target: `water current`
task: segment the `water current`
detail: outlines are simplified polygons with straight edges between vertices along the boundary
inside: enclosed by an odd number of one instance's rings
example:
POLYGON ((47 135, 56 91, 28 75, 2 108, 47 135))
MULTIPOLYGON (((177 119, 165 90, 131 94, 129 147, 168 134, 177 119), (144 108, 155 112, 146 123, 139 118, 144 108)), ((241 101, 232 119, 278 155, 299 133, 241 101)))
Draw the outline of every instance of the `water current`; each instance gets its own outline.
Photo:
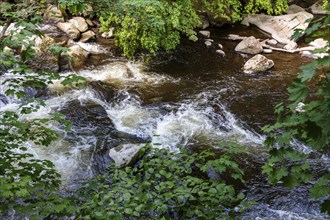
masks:
MULTIPOLYGON (((37 112, 27 116, 22 116, 22 120, 29 120, 36 117, 49 117, 50 112, 61 112, 73 123, 73 130, 65 133, 61 125, 53 124, 52 128, 60 132, 63 137, 47 148, 29 145, 29 149, 36 157, 53 161, 63 180, 63 188, 69 190, 79 184, 79 180, 89 178, 98 173, 103 171, 110 159, 108 155, 109 149, 123 143, 143 143, 150 141, 154 147, 165 148, 175 152, 181 146, 211 146, 216 147, 218 142, 234 140, 249 147, 255 159, 246 159, 251 169, 264 159, 265 151, 263 146, 264 136, 261 131, 261 127, 274 121, 273 108, 279 101, 285 101, 287 96, 286 89, 293 77, 297 74, 299 66, 308 61, 295 54, 272 53, 266 56, 275 61, 275 68, 266 73, 255 75, 246 75, 240 70, 247 58, 232 51, 237 43, 225 39, 230 32, 246 36, 253 35, 265 40, 266 36, 252 28, 231 27, 221 30, 211 29, 211 37, 214 41, 213 46, 206 48, 202 41, 197 43, 185 42, 173 53, 160 55, 148 63, 130 61, 107 54, 107 50, 93 58, 84 69, 76 73, 88 79, 88 86, 81 90, 73 90, 63 87, 59 82, 49 85, 48 92, 42 96, 47 104, 37 112), (219 42, 223 45, 227 57, 221 57, 215 53, 219 42)), ((260 174, 251 172, 252 186, 246 189, 247 197, 257 201, 258 205, 249 212, 242 215, 242 219, 327 219, 319 211, 319 204, 308 198, 307 186, 302 186, 293 191, 278 187, 271 188, 260 174)), ((2 86, 0 97, 0 110, 16 110, 20 101, 3 95, 6 86, 2 86)), ((329 169, 329 160, 325 158, 314 162, 329 169)), ((102 47, 94 44, 84 44, 86 48, 102 47)), ((8 73, 2 76, 2 80, 13 76, 8 73)), ((30 91, 32 97, 35 91, 30 91)))

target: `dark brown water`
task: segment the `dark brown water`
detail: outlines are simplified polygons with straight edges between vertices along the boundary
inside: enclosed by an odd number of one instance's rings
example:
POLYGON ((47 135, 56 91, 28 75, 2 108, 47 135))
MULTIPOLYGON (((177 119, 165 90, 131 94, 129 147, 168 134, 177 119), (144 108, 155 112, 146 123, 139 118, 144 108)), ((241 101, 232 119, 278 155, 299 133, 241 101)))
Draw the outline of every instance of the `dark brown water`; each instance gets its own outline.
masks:
POLYGON ((176 78, 180 78, 180 84, 170 86, 157 92, 167 101, 177 101, 181 98, 205 91, 223 91, 221 94, 221 99, 232 113, 236 115, 255 129, 259 131, 261 127, 274 121, 274 117, 273 110, 275 105, 286 100, 287 96, 286 89, 296 75, 299 71, 299 67, 304 63, 308 62, 309 59, 303 58, 298 54, 294 54, 279 52, 264 55, 275 62, 275 67, 267 72, 255 75, 244 74, 241 69, 246 61, 253 56, 249 55, 243 56, 233 50, 239 41, 226 40, 228 34, 237 34, 241 36, 255 36, 260 39, 267 39, 268 37, 255 28, 238 25, 222 29, 210 29, 211 33, 211 37, 214 41, 212 46, 208 48, 203 44, 202 38, 196 43, 184 41, 182 45, 170 55, 161 56, 157 58, 150 63, 150 69, 161 74, 167 74, 176 78), (219 43, 223 45, 227 57, 222 57, 215 52, 218 48, 219 43))

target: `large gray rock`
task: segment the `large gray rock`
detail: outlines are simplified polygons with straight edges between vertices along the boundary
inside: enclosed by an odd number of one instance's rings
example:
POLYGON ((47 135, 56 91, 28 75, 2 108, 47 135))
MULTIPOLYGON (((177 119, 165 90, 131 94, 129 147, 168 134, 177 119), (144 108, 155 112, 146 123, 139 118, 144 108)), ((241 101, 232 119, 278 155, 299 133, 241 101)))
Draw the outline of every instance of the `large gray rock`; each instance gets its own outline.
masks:
POLYGON ((255 25, 262 30, 268 33, 276 40, 280 43, 286 45, 285 49, 292 50, 297 46, 296 43, 291 40, 291 38, 294 34, 294 30, 297 29, 306 30, 309 24, 309 19, 313 18, 313 15, 304 11, 302 11, 297 13, 278 16, 262 15, 264 14, 251 15, 247 17, 243 20, 242 24, 248 25, 251 24, 255 25))
POLYGON ((123 144, 111 149, 110 148, 109 154, 110 158, 114 160, 115 164, 118 166, 122 166, 131 165, 137 162, 138 158, 139 160, 144 153, 143 147, 144 149, 145 144, 123 144))
POLYGON ((57 22, 57 27, 68 35, 70 39, 76 40, 77 39, 80 37, 80 32, 74 24, 69 22, 59 22, 58 24, 57 22))
POLYGON ((321 15, 330 14, 330 12, 323 9, 322 4, 323 6, 323 1, 321 1, 323 0, 319 1, 314 4, 310 7, 310 9, 313 14, 317 14, 321 15))
POLYGON ((271 60, 260 54, 257 54, 246 62, 243 67, 243 69, 244 73, 251 74, 253 74, 263 72, 273 67, 274 66, 274 62, 271 60))
POLYGON ((238 52, 250 54, 257 54, 262 52, 263 50, 262 44, 255 37, 251 36, 244 39, 235 47, 235 51, 238 52))
POLYGON ((88 29, 88 25, 86 21, 83 17, 73 17, 73 18, 69 20, 69 23, 73 24, 80 32, 86 32, 88 29))
POLYGON ((46 10, 44 14, 44 19, 45 23, 53 23, 64 22, 64 15, 63 15, 61 10, 58 7, 51 5, 46 10))

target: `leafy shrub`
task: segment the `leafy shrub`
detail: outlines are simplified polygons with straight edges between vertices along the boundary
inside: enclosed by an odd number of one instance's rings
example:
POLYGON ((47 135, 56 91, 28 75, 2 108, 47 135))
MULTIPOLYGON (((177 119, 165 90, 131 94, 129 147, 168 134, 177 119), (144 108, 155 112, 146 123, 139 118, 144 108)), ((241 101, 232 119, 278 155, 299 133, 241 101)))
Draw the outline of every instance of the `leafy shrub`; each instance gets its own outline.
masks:
POLYGON ((237 193, 233 185, 228 184, 228 178, 243 182, 243 173, 236 162, 232 159, 234 151, 229 151, 218 157, 210 151, 204 151, 200 153, 189 153, 183 148, 179 154, 170 153, 166 149, 161 150, 154 149, 134 167, 127 167, 123 169, 112 165, 109 172, 93 181, 88 183, 83 191, 89 201, 83 204, 78 211, 78 217, 82 219, 147 219, 151 218, 168 219, 192 219, 199 218, 208 219, 229 218, 233 213, 232 207, 239 206, 245 195, 237 193), (208 178, 207 174, 210 170, 217 173, 218 177, 213 179, 208 178))

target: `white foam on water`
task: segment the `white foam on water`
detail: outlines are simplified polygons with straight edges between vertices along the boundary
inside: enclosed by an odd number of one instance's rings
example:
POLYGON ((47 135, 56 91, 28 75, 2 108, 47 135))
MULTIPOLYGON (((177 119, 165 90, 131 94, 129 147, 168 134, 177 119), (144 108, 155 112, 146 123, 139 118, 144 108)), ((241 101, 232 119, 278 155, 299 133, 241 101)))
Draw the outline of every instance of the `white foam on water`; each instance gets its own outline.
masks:
POLYGON ((151 133, 154 129, 157 123, 158 119, 161 115, 157 110, 153 109, 149 109, 141 106, 139 101, 134 98, 127 93, 126 94, 126 98, 119 103, 109 106, 107 106, 106 111, 109 117, 114 124, 117 130, 138 136, 139 137, 145 138, 149 137, 151 133))
POLYGON ((159 84, 168 81, 174 82, 175 80, 168 76, 160 75, 155 73, 144 71, 145 67, 143 64, 129 61, 127 62, 122 62, 118 61, 113 63, 108 64, 96 69, 90 70, 83 70, 79 72, 79 75, 86 77, 89 81, 101 81, 105 82, 119 86, 132 86, 132 83, 140 84, 146 83, 159 84))
POLYGON ((100 45, 96 43, 88 43, 79 42, 75 43, 77 44, 82 48, 90 53, 95 54, 104 54, 109 52, 105 49, 105 48, 100 45))
POLYGON ((254 146, 261 146, 264 140, 263 137, 249 130, 245 127, 230 113, 220 104, 222 116, 215 112, 213 108, 205 105, 206 99, 195 99, 196 102, 191 104, 183 102, 180 106, 170 105, 171 111, 165 114, 158 108, 152 108, 140 105, 139 100, 127 94, 127 98, 114 105, 105 107, 108 115, 114 124, 117 130, 139 136, 145 138, 150 138, 152 143, 155 147, 167 148, 176 152, 180 146, 185 146, 191 143, 196 143, 213 144, 223 140, 227 140, 237 141, 245 144, 247 143, 254 146), (214 123, 214 120, 221 118, 220 122, 214 123))
POLYGON ((258 217, 254 219, 259 220, 267 220, 271 219, 282 220, 323 220, 328 219, 324 216, 326 215, 316 214, 306 213, 302 212, 298 213, 290 211, 280 210, 268 208, 266 209, 272 213, 274 213, 270 216, 266 217, 258 217))
MULTIPOLYGON (((26 143, 29 153, 33 154, 35 158, 49 160, 53 162, 57 171, 61 174, 61 178, 64 185, 70 182, 71 180, 76 179, 76 175, 83 175, 87 177, 91 176, 90 165, 90 154, 89 150, 93 149, 96 139, 94 136, 80 136, 78 131, 72 131, 74 137, 74 141, 67 141, 65 137, 67 134, 62 129, 60 124, 53 123, 46 126, 51 129, 56 131, 62 135, 62 138, 52 142, 49 147, 35 145, 31 142, 26 143)), ((98 101, 101 103, 99 99, 95 98, 94 93, 89 88, 82 90, 75 90, 67 92, 60 96, 53 97, 45 101, 46 106, 41 106, 38 111, 27 114, 20 115, 20 121, 30 121, 34 119, 49 118, 51 117, 50 113, 57 112, 69 102, 73 100, 79 100, 81 103, 89 101, 98 101)), ((12 111, 17 112, 20 104, 16 103, 12 103, 0 108, 0 111, 12 111)), ((84 132, 84 134, 93 133, 93 127, 90 127, 90 132, 84 132)))

